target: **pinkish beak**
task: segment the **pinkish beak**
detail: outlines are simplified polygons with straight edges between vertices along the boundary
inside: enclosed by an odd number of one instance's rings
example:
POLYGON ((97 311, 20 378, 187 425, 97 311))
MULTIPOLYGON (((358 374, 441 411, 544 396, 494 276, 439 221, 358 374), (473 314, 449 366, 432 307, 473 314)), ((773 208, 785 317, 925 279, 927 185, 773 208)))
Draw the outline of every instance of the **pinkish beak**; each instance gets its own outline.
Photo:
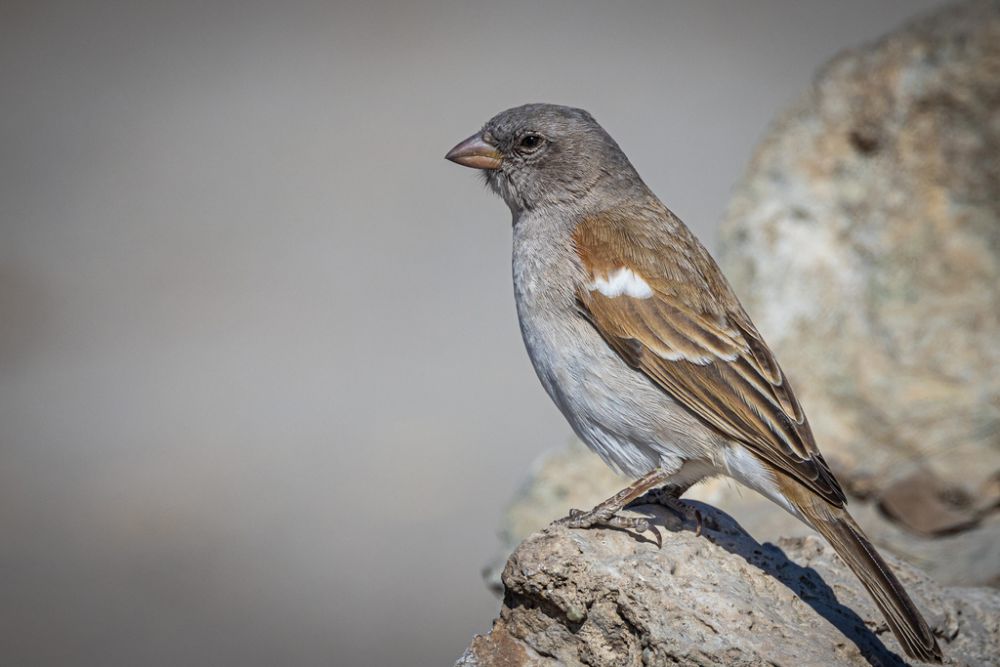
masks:
POLYGON ((466 167, 489 170, 495 170, 500 168, 502 161, 502 156, 493 145, 484 140, 481 133, 477 133, 457 145, 446 154, 445 158, 451 161, 466 167))

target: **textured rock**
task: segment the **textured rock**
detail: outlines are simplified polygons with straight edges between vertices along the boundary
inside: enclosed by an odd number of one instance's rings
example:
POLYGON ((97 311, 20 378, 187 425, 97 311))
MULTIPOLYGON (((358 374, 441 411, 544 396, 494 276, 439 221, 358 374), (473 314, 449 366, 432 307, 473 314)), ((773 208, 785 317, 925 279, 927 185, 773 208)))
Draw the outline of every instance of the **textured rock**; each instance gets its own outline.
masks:
POLYGON ((500 546, 495 556, 484 570, 484 577, 489 588, 501 596, 503 588, 500 577, 509 555, 522 540, 532 533, 543 528, 556 519, 567 514, 570 508, 591 508, 629 483, 615 473, 602 461, 577 440, 572 440, 568 446, 546 452, 535 461, 529 474, 503 515, 499 532, 500 546))
POLYGON ((886 484, 926 466, 947 483, 960 482, 973 494, 1000 466, 1000 1, 983 0, 959 4, 912 22, 872 46, 844 53, 823 69, 811 90, 777 122, 758 150, 731 203, 722 232, 721 264, 793 382, 826 456, 848 472, 869 475, 886 484))
MULTIPOLYGON (((877 483, 866 478, 858 480, 839 474, 848 489, 863 491, 863 497, 851 495, 849 509, 871 538, 884 551, 893 554, 920 568, 940 584, 964 586, 1000 586, 1000 514, 988 507, 982 509, 982 518, 972 527, 946 535, 923 536, 894 521, 879 508, 882 490, 877 483)), ((487 585, 499 595, 503 592, 500 576, 508 556, 523 539, 567 513, 570 508, 590 508, 624 487, 628 482, 617 476, 595 455, 575 440, 570 446, 547 453, 540 458, 504 515, 499 533, 500 543, 496 555, 484 572, 487 585)), ((708 503, 734 516, 749 533, 759 540, 775 542, 780 538, 815 535, 814 531, 762 496, 727 479, 713 479, 694 486, 684 497, 708 503)))
MULTIPOLYGON (((489 635, 477 637, 457 664, 464 667, 568 665, 784 665, 788 666, 903 665, 900 649, 863 588, 823 541, 813 537, 783 539, 776 545, 757 543, 728 516, 706 505, 699 506, 705 518, 702 536, 695 535, 690 522, 677 532, 663 531, 663 546, 619 530, 549 528, 529 537, 514 552, 502 573, 506 591, 500 616, 489 635)), ((890 559, 900 578, 938 636, 949 665, 990 665, 1000 653, 1000 592, 992 589, 942 588, 914 568, 890 559)), ((637 512, 654 518, 656 524, 681 528, 677 517, 659 506, 638 506, 637 512)))

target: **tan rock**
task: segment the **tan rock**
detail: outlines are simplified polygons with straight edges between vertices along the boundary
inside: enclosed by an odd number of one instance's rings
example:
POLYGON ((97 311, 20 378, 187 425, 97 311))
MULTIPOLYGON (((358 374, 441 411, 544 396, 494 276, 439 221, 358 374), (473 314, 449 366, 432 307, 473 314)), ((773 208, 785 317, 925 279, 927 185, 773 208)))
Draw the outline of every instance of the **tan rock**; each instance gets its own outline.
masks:
MULTIPOLYGON (((663 546, 622 531, 597 529, 580 530, 552 527, 532 535, 515 550, 503 571, 504 604, 490 634, 476 638, 457 664, 461 667, 499 667, 557 665, 785 665, 790 667, 852 665, 903 665, 900 649, 866 591, 826 544, 814 536, 784 539, 776 545, 758 543, 727 515, 703 504, 704 533, 697 537, 690 522, 681 527, 675 515, 657 506, 639 506, 636 512, 653 518, 655 524, 680 529, 663 535, 663 546)), ((993 589, 944 588, 917 570, 890 557, 893 566, 940 640, 948 665, 989 665, 1000 652, 1000 592, 993 589)))
MULTIPOLYGON (((627 481, 617 476, 595 455, 577 441, 565 447, 547 453, 539 459, 504 515, 499 533, 500 541, 495 557, 483 572, 488 586, 499 596, 504 592, 500 577, 509 555, 522 540, 567 513, 570 508, 590 508, 625 486, 627 481)), ((851 496, 849 509, 871 538, 884 552, 891 553, 920 568, 941 584, 964 586, 1000 586, 1000 514, 991 507, 982 509, 979 523, 946 535, 922 535, 897 522, 879 508, 882 489, 877 484, 866 499, 851 496)), ((756 540, 775 542, 782 538, 815 535, 814 531, 762 496, 727 479, 717 478, 696 485, 685 495, 685 499, 700 500, 734 516, 756 540)))
POLYGON ((1000 2, 983 0, 961 4, 917 20, 868 47, 844 53, 822 70, 811 90, 777 122, 759 148, 731 204, 723 227, 721 260, 728 276, 789 376, 810 417, 822 451, 848 474, 867 474, 885 483, 925 466, 950 483, 962 483, 972 492, 1000 468, 1000 2))

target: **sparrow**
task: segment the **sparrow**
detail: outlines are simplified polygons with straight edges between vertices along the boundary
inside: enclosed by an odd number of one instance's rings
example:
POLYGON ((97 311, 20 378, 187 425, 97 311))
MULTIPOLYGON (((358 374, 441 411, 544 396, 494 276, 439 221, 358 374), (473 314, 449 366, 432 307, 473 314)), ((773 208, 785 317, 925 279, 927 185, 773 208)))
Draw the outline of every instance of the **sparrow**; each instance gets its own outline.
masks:
POLYGON ((525 346, 541 384, 580 438, 612 468, 638 481, 589 511, 574 510, 561 522, 574 529, 606 525, 646 530, 647 520, 622 517, 619 511, 650 490, 662 488, 674 498, 702 478, 723 474, 764 495, 824 536, 867 589, 909 657, 939 664, 943 656, 932 632, 895 575, 848 512, 845 494, 820 452, 802 408, 780 366, 710 254, 686 226, 650 191, 619 146, 586 110, 550 104, 530 104, 503 111, 446 154, 448 160, 480 171, 489 187, 504 200, 512 213, 513 245, 512 270, 517 313, 525 346))

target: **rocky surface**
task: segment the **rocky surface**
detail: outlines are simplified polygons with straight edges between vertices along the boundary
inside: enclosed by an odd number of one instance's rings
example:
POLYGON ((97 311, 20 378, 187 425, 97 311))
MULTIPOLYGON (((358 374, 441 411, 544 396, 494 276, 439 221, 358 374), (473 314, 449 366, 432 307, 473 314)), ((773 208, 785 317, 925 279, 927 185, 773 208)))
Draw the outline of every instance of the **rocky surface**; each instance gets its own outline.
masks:
MULTIPOLYGON (((840 477, 848 489, 856 492, 850 499, 849 509, 871 538, 884 552, 891 553, 918 567, 942 585, 971 586, 1000 586, 1000 512, 984 508, 974 524, 948 534, 925 535, 915 532, 888 515, 881 507, 882 494, 893 487, 880 488, 876 480, 848 478, 842 471, 840 477)), ((569 508, 590 508, 624 487, 629 482, 615 474, 595 455, 575 440, 567 446, 548 452, 539 459, 504 515, 499 532, 500 542, 496 555, 483 572, 488 586, 499 595, 503 592, 500 577, 509 555, 522 540, 568 512, 569 508)), ((765 498, 727 479, 713 479, 694 486, 684 497, 708 503, 735 517, 756 540, 774 542, 783 537, 799 537, 816 534, 811 529, 765 498)))
POLYGON ((949 484, 960 483, 973 495, 1000 470, 1000 83, 1000 1, 980 0, 956 5, 910 23, 871 46, 845 53, 822 69, 810 91, 775 124, 759 148, 729 207, 721 238, 723 268, 795 386, 825 455, 845 471, 873 476, 885 485, 924 467, 949 484))
MULTIPOLYGON (((726 514, 702 504, 703 535, 695 535, 694 526, 659 506, 644 505, 635 509, 661 526, 662 548, 647 533, 643 538, 618 530, 549 528, 531 536, 514 551, 502 573, 506 594, 501 612, 490 633, 476 638, 457 664, 461 667, 499 667, 559 665, 781 665, 786 666, 909 665, 865 590, 823 541, 815 537, 785 538, 774 545, 757 542, 726 514)), ((914 567, 889 559, 939 639, 948 665, 991 665, 1000 653, 1000 592, 990 588, 943 588, 914 567)))

